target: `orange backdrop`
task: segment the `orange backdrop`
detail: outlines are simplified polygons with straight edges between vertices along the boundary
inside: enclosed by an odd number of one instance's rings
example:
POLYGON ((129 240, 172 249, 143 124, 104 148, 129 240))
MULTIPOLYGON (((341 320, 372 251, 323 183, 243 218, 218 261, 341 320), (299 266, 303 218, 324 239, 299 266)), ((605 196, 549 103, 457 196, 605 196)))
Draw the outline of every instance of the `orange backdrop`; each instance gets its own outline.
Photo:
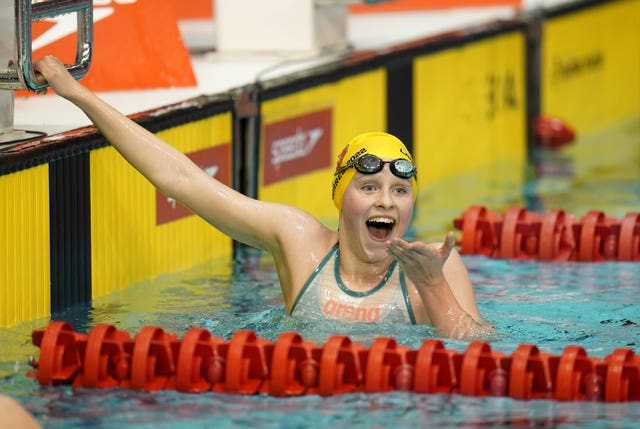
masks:
MULTIPOLYGON (((93 56, 88 73, 82 80, 83 84, 95 91, 105 91, 195 86, 197 82, 192 68, 190 56, 179 31, 173 0, 136 0, 135 2, 122 4, 113 2, 105 6, 94 6, 94 37, 93 56)), ((48 54, 57 55, 64 63, 74 63, 76 47, 76 24, 75 13, 50 20, 34 22, 32 26, 33 40, 33 60, 48 54)), ((17 95, 32 95, 24 91, 19 91, 17 95)))

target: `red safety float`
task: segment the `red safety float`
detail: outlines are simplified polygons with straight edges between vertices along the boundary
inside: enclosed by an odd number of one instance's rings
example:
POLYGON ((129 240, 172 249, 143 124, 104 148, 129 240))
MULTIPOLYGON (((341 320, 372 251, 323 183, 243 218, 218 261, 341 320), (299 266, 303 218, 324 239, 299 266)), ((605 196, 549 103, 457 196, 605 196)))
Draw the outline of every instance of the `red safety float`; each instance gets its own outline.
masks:
POLYGON ((368 351, 364 355, 366 356, 364 368, 365 382, 363 386, 364 391, 368 393, 379 392, 385 392, 395 390, 412 390, 414 374, 414 367, 408 363, 405 357, 408 350, 406 347, 399 346, 394 339, 381 337, 376 339, 368 351))
POLYGON ((619 234, 619 238, 618 259, 621 261, 640 261, 640 213, 629 213, 624 216, 620 225, 619 234))
POLYGON ((554 210, 542 216, 541 223, 539 241, 539 259, 543 261, 566 261, 570 260, 575 247, 575 243, 572 233, 573 216, 568 215, 562 210, 554 210))
POLYGON ((172 334, 165 333, 162 328, 154 326, 146 326, 135 336, 132 347, 131 374, 130 380, 123 381, 123 386, 137 390, 150 391, 172 388, 172 378, 175 373, 175 360, 173 352, 173 343, 177 343, 177 337, 172 334))
POLYGON ((70 383, 82 367, 82 353, 86 344, 86 336, 82 334, 76 334, 70 324, 66 322, 55 321, 57 322, 51 322, 45 330, 37 330, 32 333, 32 338, 33 344, 39 347, 41 351, 40 360, 34 363, 37 368, 37 377, 40 385, 49 385, 70 383))
POLYGON ((520 400, 539 399, 607 401, 611 402, 640 401, 640 356, 629 349, 618 349, 604 359, 589 357, 581 346, 568 346, 559 357, 540 352, 535 345, 522 344, 509 356, 491 349, 488 343, 472 342, 463 353, 446 349, 439 339, 427 339, 417 351, 397 344, 393 338, 377 338, 368 349, 344 336, 333 336, 321 347, 305 341, 296 333, 283 333, 275 344, 259 338, 252 331, 237 331, 228 343, 202 329, 195 328, 187 331, 181 341, 157 327, 144 327, 132 342, 129 334, 109 325, 98 325, 86 335, 75 333, 67 322, 52 322, 46 329, 32 332, 32 340, 41 350, 40 360, 33 362, 34 370, 26 373, 43 385, 64 384, 87 387, 118 387, 142 390, 172 389, 193 393, 209 391, 243 394, 269 394, 276 396, 311 394, 330 395, 353 392, 383 392, 403 390, 419 393, 456 393, 475 396, 509 396, 520 400))
POLYGON ((457 353, 446 349, 442 341, 434 339, 429 339, 424 341, 415 356, 415 368, 414 391, 420 393, 452 393, 458 386, 458 379, 453 360, 457 353))
POLYGON ((478 254, 487 256, 491 256, 494 252, 498 244, 497 233, 495 229, 495 223, 499 220, 497 214, 488 210, 482 206, 470 206, 463 214, 461 218, 454 220, 454 226, 458 229, 462 230, 461 253, 468 254, 478 254))
POLYGON ((256 336, 254 332, 245 330, 241 330, 236 332, 230 341, 226 353, 226 361, 224 382, 218 383, 213 386, 215 391, 220 392, 242 394, 258 394, 269 374, 268 370, 271 356, 272 347, 271 343, 256 336))
POLYGON ((558 400, 571 401, 588 399, 588 397, 592 399, 593 393, 585 389, 589 385, 592 390, 598 386, 594 364, 594 360, 588 357, 584 348, 577 346, 567 346, 560 357, 553 357, 549 358, 551 371, 555 372, 554 383, 554 398, 558 400))
POLYGON ((99 324, 88 333, 85 353, 83 371, 74 379, 74 386, 93 388, 111 388, 117 386, 121 381, 129 378, 131 362, 131 356, 127 349, 131 340, 129 333, 117 330, 114 325, 99 324))
POLYGON ((524 208, 518 207, 514 207, 507 210, 498 226, 499 234, 498 257, 506 259, 535 259, 538 251, 539 218, 535 213, 527 212, 524 208), (535 225, 537 220, 537 229, 535 225))
POLYGON ((495 372, 500 367, 499 360, 503 355, 500 353, 492 352, 490 345, 485 342, 471 342, 464 353, 454 357, 454 361, 460 380, 458 388, 458 392, 464 395, 477 396, 490 396, 492 392, 490 388, 490 375, 495 375, 499 373, 495 372))
POLYGON ((592 210, 583 217, 579 223, 573 225, 577 243, 577 252, 574 254, 577 261, 586 262, 595 262, 616 259, 617 237, 611 227, 614 220, 605 216, 604 212, 592 210))
POLYGON ((616 349, 613 353, 605 358, 605 364, 606 372, 604 375, 606 382, 604 396, 604 400, 608 402, 619 402, 636 401, 640 400, 640 368, 634 358, 634 351, 627 349, 616 349))
POLYGON ((552 261, 573 261, 590 262, 613 261, 640 261, 640 213, 628 213, 622 221, 605 215, 602 211, 589 211, 580 221, 576 221, 575 217, 558 209, 542 215, 517 207, 510 208, 502 215, 480 206, 472 206, 466 210, 461 218, 453 219, 454 227, 463 231, 463 235, 457 243, 461 245, 461 254, 479 254, 487 256, 508 259, 552 261))
POLYGON ((355 391, 361 385, 363 377, 358 353, 364 349, 364 346, 354 343, 346 336, 335 335, 329 338, 323 347, 320 364, 318 393, 323 396, 346 393, 355 391))
POLYGON ((207 391, 211 389, 213 384, 218 381, 217 375, 221 371, 216 371, 215 365, 220 364, 222 358, 220 357, 217 346, 224 344, 224 340, 220 337, 212 336, 207 330, 199 328, 192 328, 186 332, 182 339, 180 347, 177 355, 175 385, 178 391, 194 393, 207 391))
POLYGON ((537 346, 529 344, 521 344, 513 353, 509 358, 505 358, 503 361, 509 374, 509 396, 518 399, 526 400, 535 399, 541 399, 549 397, 552 392, 552 384, 546 360, 549 356, 539 352, 537 346))
POLYGON ((297 333, 283 333, 274 344, 271 368, 268 383, 268 392, 274 396, 288 396, 308 394, 317 391, 319 366, 320 355, 321 351, 312 343, 303 341, 302 337, 297 333))

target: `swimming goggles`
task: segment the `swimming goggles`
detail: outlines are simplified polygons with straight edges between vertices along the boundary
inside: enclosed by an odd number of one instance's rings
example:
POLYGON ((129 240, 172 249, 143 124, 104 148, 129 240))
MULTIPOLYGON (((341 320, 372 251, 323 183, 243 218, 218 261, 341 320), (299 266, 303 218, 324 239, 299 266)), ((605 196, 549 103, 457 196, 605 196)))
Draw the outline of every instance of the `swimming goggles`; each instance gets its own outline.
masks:
POLYGON ((359 172, 363 174, 374 174, 380 172, 383 168, 385 164, 390 164, 390 171, 397 177, 407 179, 417 175, 417 170, 414 164, 409 160, 401 158, 390 161, 385 161, 374 155, 370 154, 366 154, 348 162, 342 167, 336 170, 334 175, 339 175, 349 168, 353 167, 359 172))

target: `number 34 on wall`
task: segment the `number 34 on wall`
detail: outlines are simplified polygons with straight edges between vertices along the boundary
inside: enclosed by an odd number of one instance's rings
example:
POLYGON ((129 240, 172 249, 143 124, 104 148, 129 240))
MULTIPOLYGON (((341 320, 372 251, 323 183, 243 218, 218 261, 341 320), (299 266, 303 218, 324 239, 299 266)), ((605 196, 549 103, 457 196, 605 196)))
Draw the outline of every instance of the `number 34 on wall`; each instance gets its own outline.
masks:
POLYGON ((502 73, 490 72, 485 76, 486 88, 486 120, 492 120, 502 113, 512 110, 518 110, 519 104, 518 96, 519 92, 514 71, 506 71, 502 73))

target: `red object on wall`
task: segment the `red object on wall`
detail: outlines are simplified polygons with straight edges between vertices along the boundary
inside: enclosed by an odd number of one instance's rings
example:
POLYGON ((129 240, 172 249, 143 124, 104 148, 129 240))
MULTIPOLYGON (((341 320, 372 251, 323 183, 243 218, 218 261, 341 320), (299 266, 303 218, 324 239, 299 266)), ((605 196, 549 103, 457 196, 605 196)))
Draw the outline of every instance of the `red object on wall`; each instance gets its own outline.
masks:
POLYGON ((560 118, 543 115, 537 118, 535 126, 535 132, 536 142, 539 147, 551 149, 557 149, 571 143, 575 140, 576 134, 573 128, 566 122, 560 118))

